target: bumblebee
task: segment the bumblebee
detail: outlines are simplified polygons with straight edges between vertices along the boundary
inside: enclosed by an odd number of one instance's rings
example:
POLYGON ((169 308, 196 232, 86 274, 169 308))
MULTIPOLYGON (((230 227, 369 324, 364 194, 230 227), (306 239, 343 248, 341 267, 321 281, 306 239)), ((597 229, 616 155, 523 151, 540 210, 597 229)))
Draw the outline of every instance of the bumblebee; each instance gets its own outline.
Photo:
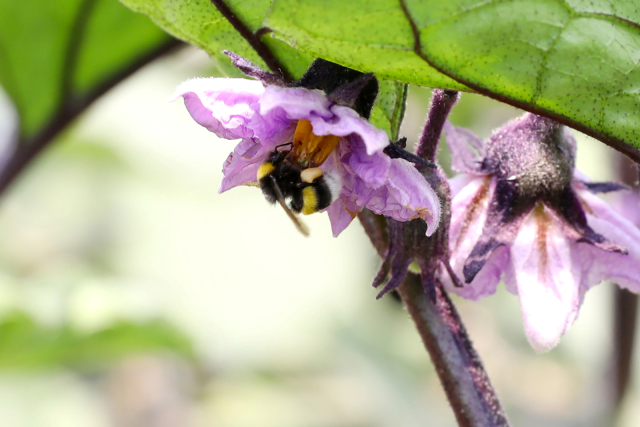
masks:
MULTIPOLYGON (((308 230, 300 221, 296 215, 300 213, 307 215, 320 211, 326 208, 338 198, 342 188, 341 178, 336 175, 325 173, 319 166, 323 164, 339 143, 341 137, 330 135, 319 136, 314 134, 311 124, 308 120, 300 120, 297 125, 292 142, 279 145, 259 168, 257 172, 257 181, 267 201, 273 205, 277 202, 281 205, 297 227, 304 235, 308 235, 308 230)), ((404 138, 395 143, 390 143, 383 152, 392 158, 402 158, 418 165, 425 165, 431 167, 435 165, 405 151, 406 139, 404 138)))
MULTIPOLYGON (((257 181, 250 184, 259 186, 268 202, 272 204, 279 203, 302 233, 308 236, 308 231, 295 214, 301 213, 306 215, 320 211, 326 208, 337 199, 342 189, 342 182, 337 173, 331 174, 324 172, 320 167, 336 149, 342 137, 334 135, 316 135, 309 120, 302 119, 297 122, 292 141, 276 147, 257 171, 257 181)), ((378 81, 371 73, 365 74, 322 59, 316 59, 301 79, 288 86, 323 91, 329 100, 336 104, 353 109, 364 119, 369 119, 379 88, 378 81)), ((402 139, 395 143, 391 143, 382 151, 391 158, 401 158, 420 166, 436 167, 432 164, 404 150, 407 139, 402 139)))
POLYGON ((339 178, 331 174, 326 174, 318 167, 301 168, 297 161, 291 159, 295 154, 292 149, 286 151, 283 147, 293 147, 292 142, 277 147, 259 168, 257 174, 257 181, 267 201, 272 204, 279 203, 284 209, 297 227, 304 235, 308 235, 308 230, 295 215, 300 213, 307 215, 317 212, 326 208, 337 199, 341 190, 341 183, 339 178))

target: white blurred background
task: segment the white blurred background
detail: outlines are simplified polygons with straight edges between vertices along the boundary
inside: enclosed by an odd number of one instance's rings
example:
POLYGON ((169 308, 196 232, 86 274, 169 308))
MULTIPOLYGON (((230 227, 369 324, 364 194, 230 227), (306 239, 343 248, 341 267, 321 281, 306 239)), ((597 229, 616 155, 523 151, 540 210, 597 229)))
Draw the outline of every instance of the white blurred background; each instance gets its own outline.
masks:
MULTIPOLYGON (((181 101, 170 104, 165 101, 182 80, 215 72, 206 54, 190 48, 148 66, 101 99, 22 176, 0 203, 0 320, 23 313, 57 345, 62 326, 80 337, 94 336, 120 322, 139 323, 163 321, 185 337, 193 351, 124 351, 101 364, 75 354, 61 358, 57 347, 43 353, 41 343, 22 338, 0 345, 0 426, 7 427, 119 426, 128 427, 198 427, 455 426, 455 420, 428 357, 405 311, 391 296, 375 301, 376 291, 369 286, 380 262, 357 220, 339 237, 333 239, 325 213, 303 218, 311 228, 311 238, 302 237, 279 208, 269 206, 257 188, 243 187, 218 195, 222 164, 235 143, 219 139, 193 122, 181 101)), ((514 426, 606 426, 611 344, 611 284, 603 284, 589 292, 578 320, 557 348, 537 356, 524 337, 517 298, 503 291, 478 303, 455 299, 472 338, 514 426)), ((470 127, 484 137, 519 111, 479 96, 464 94, 452 117, 453 123, 470 127)), ((578 167, 595 180, 614 179, 610 150, 599 142, 579 136, 578 167)), ((415 141, 423 122, 429 99, 428 89, 412 89, 402 134, 415 141)), ((640 424, 637 388, 632 387, 620 420, 621 427, 640 424)), ((10 336, 12 322, 0 328, 10 336)), ((107 352, 99 347, 90 354, 107 352)))

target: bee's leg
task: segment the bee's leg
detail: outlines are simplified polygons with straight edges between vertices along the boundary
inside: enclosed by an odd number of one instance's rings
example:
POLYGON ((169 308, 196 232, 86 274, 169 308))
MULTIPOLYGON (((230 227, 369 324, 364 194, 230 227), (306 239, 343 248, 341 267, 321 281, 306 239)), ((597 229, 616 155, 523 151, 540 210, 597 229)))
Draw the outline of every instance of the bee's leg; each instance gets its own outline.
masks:
POLYGON ((388 146, 384 148, 383 152, 393 159, 400 158, 408 161, 417 165, 428 166, 426 167, 435 168, 436 166, 435 164, 419 157, 414 154, 409 152, 404 149, 406 146, 406 138, 402 138, 396 143, 391 142, 388 146))

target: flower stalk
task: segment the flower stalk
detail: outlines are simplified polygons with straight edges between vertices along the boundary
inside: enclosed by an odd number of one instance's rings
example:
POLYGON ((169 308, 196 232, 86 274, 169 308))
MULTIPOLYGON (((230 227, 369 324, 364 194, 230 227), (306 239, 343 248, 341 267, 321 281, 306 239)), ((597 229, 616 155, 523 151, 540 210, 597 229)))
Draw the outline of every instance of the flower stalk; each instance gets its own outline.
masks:
POLYGON ((419 142, 416 149, 416 155, 426 160, 433 162, 435 158, 438 144, 444 125, 451 110, 459 98, 459 94, 457 91, 443 90, 434 90, 426 123, 419 142))
MULTIPOLYGON (((409 272, 403 282, 397 289, 429 354, 459 425, 463 427, 505 427, 510 425, 479 357, 474 349, 471 341, 454 305, 439 282, 435 288, 435 304, 424 290, 420 276, 409 272)), ((387 233, 384 219, 368 210, 364 210, 358 216, 363 227, 380 256, 384 257, 388 249, 387 233)))
MULTIPOLYGON (((380 271, 374 281, 374 286, 378 286, 388 277, 388 282, 378 297, 394 289, 398 291, 413 320, 434 365, 459 425, 467 427, 488 427, 509 426, 508 421, 481 362, 473 347, 454 305, 447 295, 438 276, 439 272, 446 271, 454 282, 458 282, 449 265, 448 233, 450 217, 450 192, 446 177, 440 167, 434 170, 418 166, 422 174, 439 196, 441 205, 441 216, 440 223, 435 233, 426 236, 423 229, 425 225, 419 221, 399 222, 387 217, 386 222, 367 210, 359 214, 359 218, 372 243, 384 261, 380 271), (408 264, 415 260, 421 269, 421 275, 407 272, 408 264)), ((425 160, 434 161, 438 143, 446 118, 459 97, 458 92, 435 90, 433 96, 426 124, 418 145, 417 155, 425 160)))

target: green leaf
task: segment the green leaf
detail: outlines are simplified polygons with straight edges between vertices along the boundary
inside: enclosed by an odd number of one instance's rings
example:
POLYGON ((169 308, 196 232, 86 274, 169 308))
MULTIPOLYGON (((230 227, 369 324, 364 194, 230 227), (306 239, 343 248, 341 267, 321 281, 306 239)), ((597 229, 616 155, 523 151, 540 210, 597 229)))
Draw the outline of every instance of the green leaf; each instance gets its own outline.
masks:
POLYGON ((640 147, 640 11, 635 1, 583 0, 356 0, 352 1, 276 0, 267 21, 277 35, 303 51, 361 70, 375 72, 378 76, 407 83, 453 89, 469 88, 516 106, 556 119, 637 157, 639 152, 624 144, 640 147))
POLYGON ((277 35, 303 51, 362 71, 373 72, 381 78, 428 86, 440 87, 458 90, 466 88, 462 85, 442 74, 425 62, 413 52, 414 40, 411 28, 402 11, 397 0, 360 0, 352 1, 328 0, 320 2, 312 0, 276 0, 267 20, 267 26, 278 31, 277 35))
POLYGON ((407 85, 402 83, 385 80, 380 80, 380 90, 373 109, 371 118, 371 122, 378 127, 386 131, 390 137, 394 142, 398 140, 400 125, 404 116, 407 96, 407 85))
POLYGON ((49 328, 38 325, 31 317, 21 312, 14 312, 0 321, 0 370, 50 369, 64 367, 87 369, 99 368, 128 355, 165 351, 170 351, 187 358, 193 358, 194 354, 189 339, 166 322, 158 320, 139 324, 120 321, 103 330, 90 334, 82 334, 66 324, 55 328, 49 328))
POLYGON ((53 122, 60 111, 83 105, 100 94, 110 81, 138 64, 141 58, 169 43, 170 38, 151 23, 146 17, 133 13, 114 0, 59 0, 54 2, 31 0, 22 1, 0 0, 0 83, 12 99, 20 115, 22 140, 26 140, 53 122))
MULTIPOLYGON (((251 46, 233 27, 209 0, 193 0, 188 2, 176 0, 122 0, 122 2, 133 10, 147 15, 160 27, 177 38, 198 46, 219 62, 223 71, 234 77, 240 77, 239 72, 230 66, 230 62, 226 56, 222 54, 222 50, 230 50, 248 59, 265 70, 268 68, 264 62, 251 46)), ((262 35, 262 39, 278 59, 294 77, 300 78, 314 58, 268 35, 262 35)), ((225 2, 251 32, 261 29, 271 2, 267 0, 255 0, 249 1, 236 0, 225 2)))

